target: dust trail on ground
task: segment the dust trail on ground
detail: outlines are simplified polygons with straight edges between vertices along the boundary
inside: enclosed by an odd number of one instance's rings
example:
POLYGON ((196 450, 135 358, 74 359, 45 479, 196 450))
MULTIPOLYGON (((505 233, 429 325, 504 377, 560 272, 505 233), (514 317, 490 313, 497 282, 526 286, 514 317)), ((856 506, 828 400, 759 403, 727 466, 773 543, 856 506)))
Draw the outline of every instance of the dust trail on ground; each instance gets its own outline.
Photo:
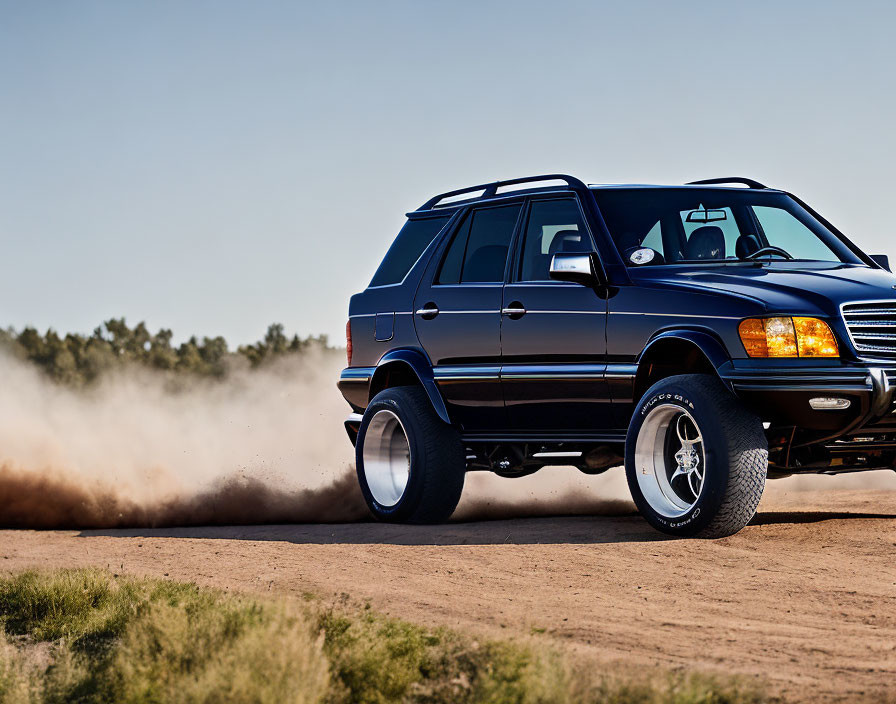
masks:
POLYGON ((0 469, 0 526, 7 528, 56 529, 75 528, 107 528, 314 522, 348 522, 363 519, 367 513, 353 473, 348 471, 329 485, 315 489, 280 489, 256 478, 236 475, 213 482, 210 486, 195 493, 174 493, 148 504, 127 496, 112 486, 101 482, 84 486, 55 471, 33 472, 5 466, 0 469))
POLYGON ((868 502, 869 490, 882 494, 896 492, 896 472, 890 469, 835 475, 796 475, 786 478, 767 481, 759 511, 785 510, 799 508, 808 512, 814 509, 813 499, 817 499, 821 492, 829 492, 843 502, 843 510, 855 510, 874 511, 874 504, 868 502), (864 497, 860 503, 856 502, 855 497, 861 494, 864 497))
POLYGON ((483 472, 469 473, 466 478, 464 494, 452 520, 462 521, 491 520, 540 516, 576 515, 620 516, 634 514, 636 510, 627 486, 624 471, 621 467, 597 476, 586 475, 571 467, 549 467, 527 477, 508 479, 483 472))
POLYGON ((850 490, 858 491, 863 490, 896 490, 896 472, 886 469, 863 472, 849 473, 834 475, 820 475, 816 474, 796 475, 782 479, 768 480, 766 487, 766 493, 772 495, 794 492, 805 492, 829 489, 850 490))
POLYGON ((349 463, 353 455, 341 424, 348 408, 334 387, 343 359, 337 352, 314 352, 302 357, 288 358, 263 370, 237 369, 224 381, 193 380, 187 388, 169 389, 161 376, 140 370, 109 376, 96 388, 80 392, 55 385, 30 366, 8 358, 0 358, 0 377, 4 381, 0 401, 0 525, 7 527, 44 528, 139 527, 200 524, 347 521, 365 519, 368 514, 349 463))

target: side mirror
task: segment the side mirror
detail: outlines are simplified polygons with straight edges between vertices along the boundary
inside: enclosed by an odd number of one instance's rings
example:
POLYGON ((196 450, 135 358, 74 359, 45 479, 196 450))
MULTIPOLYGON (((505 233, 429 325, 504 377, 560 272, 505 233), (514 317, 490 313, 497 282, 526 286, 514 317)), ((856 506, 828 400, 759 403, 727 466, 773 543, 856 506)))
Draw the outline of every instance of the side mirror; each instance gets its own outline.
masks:
POLYGON ((594 286, 600 282, 595 267, 592 253, 578 253, 566 252, 555 254, 551 260, 550 271, 550 277, 555 280, 572 282, 588 286, 594 286))
POLYGON ((892 271, 890 266, 889 259, 888 255, 869 255, 872 260, 881 267, 890 273, 892 271))

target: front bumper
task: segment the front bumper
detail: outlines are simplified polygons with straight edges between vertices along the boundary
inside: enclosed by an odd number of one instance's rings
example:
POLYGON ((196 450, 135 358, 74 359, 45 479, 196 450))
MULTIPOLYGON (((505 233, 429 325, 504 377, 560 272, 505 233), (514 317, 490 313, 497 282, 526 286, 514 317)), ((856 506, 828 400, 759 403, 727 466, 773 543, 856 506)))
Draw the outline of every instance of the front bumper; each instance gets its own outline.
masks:
POLYGON ((765 367, 755 364, 740 364, 721 370, 722 378, 742 401, 766 422, 778 427, 792 426, 811 433, 837 437, 872 428, 884 432, 889 429, 896 430, 896 406, 896 366, 837 366, 825 367, 813 366, 765 367), (809 402, 817 398, 847 399, 850 403, 848 408, 832 410, 814 410, 809 402))

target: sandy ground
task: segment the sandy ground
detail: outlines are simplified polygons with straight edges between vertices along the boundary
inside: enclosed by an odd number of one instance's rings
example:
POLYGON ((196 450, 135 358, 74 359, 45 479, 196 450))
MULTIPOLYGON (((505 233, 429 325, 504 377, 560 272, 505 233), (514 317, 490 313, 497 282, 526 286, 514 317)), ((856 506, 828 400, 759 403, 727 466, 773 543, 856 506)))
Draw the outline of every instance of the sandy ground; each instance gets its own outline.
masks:
MULTIPOLYGON (((344 592, 390 614, 426 623, 473 629, 488 635, 526 634, 564 644, 585 657, 637 666, 691 667, 765 678, 777 692, 798 701, 896 701, 896 483, 888 476, 869 485, 828 477, 829 489, 787 480, 768 492, 753 523, 736 536, 718 541, 669 540, 654 532, 624 504, 614 501, 596 515, 572 517, 533 517, 524 505, 515 512, 529 517, 459 522, 439 527, 400 527, 372 523, 96 531, 0 531, 0 571, 32 567, 96 565, 118 571, 190 580, 227 589, 296 595, 311 591, 330 599, 344 592)), ((512 508, 490 513, 467 499, 466 518, 515 514, 512 508)))

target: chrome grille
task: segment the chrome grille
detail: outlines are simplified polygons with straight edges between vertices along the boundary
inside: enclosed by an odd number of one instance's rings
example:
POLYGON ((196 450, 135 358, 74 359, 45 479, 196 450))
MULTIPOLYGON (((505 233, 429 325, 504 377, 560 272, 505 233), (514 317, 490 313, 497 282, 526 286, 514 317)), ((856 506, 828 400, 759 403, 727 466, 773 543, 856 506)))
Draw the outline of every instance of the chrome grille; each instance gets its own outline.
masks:
POLYGON ((882 357, 896 357, 896 300, 850 303, 842 305, 842 314, 853 345, 857 351, 865 356, 882 357))

